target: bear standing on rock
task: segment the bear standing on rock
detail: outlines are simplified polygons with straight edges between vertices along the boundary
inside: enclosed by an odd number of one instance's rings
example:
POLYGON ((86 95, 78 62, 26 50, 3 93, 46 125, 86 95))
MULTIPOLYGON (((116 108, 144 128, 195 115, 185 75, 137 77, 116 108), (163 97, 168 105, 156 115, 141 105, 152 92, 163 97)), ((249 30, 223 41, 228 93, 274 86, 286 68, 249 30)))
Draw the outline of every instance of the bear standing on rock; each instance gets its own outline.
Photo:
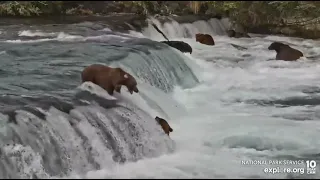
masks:
POLYGON ((294 61, 300 58, 301 57, 303 57, 303 53, 300 51, 290 47, 291 46, 278 42, 273 42, 268 48, 268 50, 275 50, 277 52, 276 59, 276 60, 293 61, 294 61))
POLYGON ((172 132, 173 132, 173 130, 170 126, 167 121, 162 118, 161 118, 157 116, 156 115, 155 119, 160 125, 166 134, 169 136, 169 133, 172 132))
POLYGON ((199 33, 195 35, 196 39, 196 41, 202 44, 210 45, 214 46, 212 45, 215 45, 215 43, 211 35, 207 34, 203 34, 199 33))
POLYGON ((121 86, 124 85, 128 88, 128 90, 132 95, 134 91, 135 92, 138 93, 139 91, 137 87, 137 83, 134 77, 129 74, 120 68, 113 68, 106 66, 98 64, 94 64, 87 67, 81 72, 82 82, 84 82, 88 81, 100 86, 101 87, 107 91, 112 96, 115 89, 119 94, 121 90, 121 86))

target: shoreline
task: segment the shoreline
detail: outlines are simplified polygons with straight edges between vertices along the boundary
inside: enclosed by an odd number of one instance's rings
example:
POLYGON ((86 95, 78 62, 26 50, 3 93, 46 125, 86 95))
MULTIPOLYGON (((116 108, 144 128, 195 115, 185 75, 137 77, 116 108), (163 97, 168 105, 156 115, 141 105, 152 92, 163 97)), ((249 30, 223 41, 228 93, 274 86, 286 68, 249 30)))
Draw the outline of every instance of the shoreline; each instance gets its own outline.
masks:
POLYGON ((86 21, 90 21, 94 22, 95 21, 110 20, 110 18, 116 18, 124 20, 137 18, 141 18, 143 16, 131 13, 114 13, 116 14, 102 15, 68 15, 52 16, 48 16, 20 17, 1 17, 1 20, 0 25, 10 25, 17 24, 17 22, 19 22, 18 24, 22 24, 26 25, 31 24, 44 24, 42 25, 51 24, 65 24, 76 23, 86 21))
MULTIPOLYGON (((141 15, 133 13, 114 13, 110 14, 106 14, 102 15, 97 14, 93 15, 71 15, 51 16, 19 17, 1 17, 0 26, 13 25, 50 25, 67 24, 71 24, 85 22, 99 22, 104 23, 110 25, 110 29, 120 31, 136 30, 139 31, 143 28, 147 26, 147 19, 151 17, 149 16, 141 15)), ((262 27, 253 27, 249 29, 247 33, 259 34, 264 35, 277 35, 293 37, 316 40, 320 40, 320 32, 316 30, 304 29, 299 29, 299 32, 295 32, 289 31, 285 32, 281 29, 290 29, 290 26, 281 28, 277 27, 268 27, 270 28, 262 27)), ((166 16, 158 15, 150 16, 154 18, 155 18, 161 22, 162 24, 166 22, 174 20, 181 24, 182 23, 192 23, 196 21, 202 20, 207 21, 213 18, 218 19, 223 19, 228 17, 215 16, 213 15, 191 15, 188 14, 184 15, 172 15, 166 16)), ((227 29, 234 26, 230 25, 227 29)))
POLYGON ((111 30, 122 32, 130 30, 142 31, 141 30, 148 25, 148 19, 153 18, 157 19, 162 24, 166 22, 174 20, 181 24, 182 23, 192 23, 199 20, 203 20, 206 21, 210 19, 215 18, 215 16, 205 15, 178 15, 164 16, 158 15, 152 16, 148 16, 131 13, 111 13, 113 14, 101 15, 72 15, 54 16, 18 17, 7 17, 1 18, 0 26, 21 25, 53 25, 73 24, 85 22, 96 22, 108 25, 111 30))
POLYGON ((144 20, 148 19, 150 17, 156 17, 160 21, 173 19, 180 23, 191 23, 198 20, 208 20, 214 18, 221 19, 221 16, 207 15, 188 15, 190 14, 182 15, 170 15, 166 16, 158 15, 149 16, 141 15, 133 13, 111 13, 113 14, 98 15, 100 14, 92 15, 71 15, 49 16, 45 16, 21 17, 17 17, 7 16, 1 17, 0 25, 11 25, 14 23, 19 22, 19 24, 43 24, 56 23, 58 22, 62 24, 77 23, 77 22, 90 21, 94 22, 94 21, 117 20, 123 20, 123 21, 135 19, 144 20))

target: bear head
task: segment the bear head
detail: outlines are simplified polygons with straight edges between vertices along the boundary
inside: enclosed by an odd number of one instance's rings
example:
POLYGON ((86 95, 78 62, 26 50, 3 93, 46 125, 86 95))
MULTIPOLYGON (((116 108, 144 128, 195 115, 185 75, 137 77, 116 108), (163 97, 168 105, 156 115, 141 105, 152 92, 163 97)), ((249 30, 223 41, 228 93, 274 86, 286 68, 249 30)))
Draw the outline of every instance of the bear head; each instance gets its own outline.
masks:
POLYGON ((227 35, 230 37, 235 37, 236 33, 235 31, 230 29, 231 30, 227 30, 227 35))
POLYGON ((290 47, 288 45, 278 42, 275 42, 271 43, 271 44, 268 48, 268 50, 276 50, 274 51, 278 52, 283 48, 290 47))
POLYGON ((118 73, 118 79, 116 83, 115 82, 115 86, 120 85, 125 85, 130 93, 133 94, 133 92, 134 92, 138 93, 139 91, 137 87, 137 82, 133 76, 131 76, 131 75, 120 68, 116 68, 116 70, 118 73))
POLYGON ((195 35, 197 43, 199 40, 199 39, 204 35, 200 33, 199 33, 195 35))

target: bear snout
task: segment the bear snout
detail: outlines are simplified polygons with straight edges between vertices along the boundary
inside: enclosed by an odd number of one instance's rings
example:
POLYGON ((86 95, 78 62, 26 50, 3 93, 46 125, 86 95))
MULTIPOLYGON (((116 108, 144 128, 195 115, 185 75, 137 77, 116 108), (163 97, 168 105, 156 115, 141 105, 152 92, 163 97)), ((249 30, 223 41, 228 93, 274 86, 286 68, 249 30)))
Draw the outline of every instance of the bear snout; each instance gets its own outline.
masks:
POLYGON ((132 93, 134 92, 138 93, 139 91, 137 87, 135 86, 133 87, 128 87, 128 92, 129 90, 130 94, 134 94, 132 93))
POLYGON ((138 93, 139 91, 136 85, 133 89, 134 92, 138 93))

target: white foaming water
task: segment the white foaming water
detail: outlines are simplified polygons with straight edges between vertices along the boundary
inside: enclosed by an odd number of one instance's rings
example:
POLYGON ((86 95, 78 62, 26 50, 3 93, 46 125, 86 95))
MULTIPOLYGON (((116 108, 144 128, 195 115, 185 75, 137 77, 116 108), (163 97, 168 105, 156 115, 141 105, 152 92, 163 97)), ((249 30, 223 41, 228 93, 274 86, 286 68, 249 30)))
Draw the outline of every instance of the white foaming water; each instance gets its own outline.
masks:
POLYGON ((78 88, 82 90, 88 91, 104 98, 110 100, 116 100, 116 98, 115 97, 110 95, 102 88, 101 87, 94 84, 90 82, 83 82, 85 83, 81 84, 78 88))
MULTIPOLYGON (((18 39, 14 40, 6 40, 3 42, 12 43, 34 43, 52 41, 83 41, 86 39, 82 36, 72 35, 62 32, 58 32, 60 33, 54 33, 50 36, 52 36, 54 37, 48 38, 39 39, 33 40, 22 40, 18 39), (53 35, 57 36, 55 38, 53 35)), ((37 36, 45 36, 43 37, 49 36, 42 32, 38 32, 31 34, 29 34, 29 31, 23 31, 19 33, 19 36, 28 36, 32 37, 37 36), (20 35, 23 33, 25 35, 20 35)))
POLYGON ((116 35, 110 34, 98 36, 93 36, 85 37, 78 35, 73 35, 66 33, 62 32, 56 33, 45 33, 40 31, 32 32, 28 30, 26 30, 18 33, 19 36, 26 36, 33 37, 37 36, 44 37, 51 37, 49 38, 38 39, 32 40, 23 40, 19 39, 11 40, 6 40, 3 42, 10 43, 19 43, 17 44, 26 43, 35 43, 51 41, 65 41, 69 42, 86 41, 93 41, 97 40, 104 41, 110 41, 115 40, 113 41, 125 40, 130 39, 130 35, 127 35, 127 37, 121 36, 123 34, 116 35))
MULTIPOLYGON (((191 23, 179 24, 179 23, 175 21, 167 22, 163 24, 161 24, 158 20, 151 18, 150 17, 150 21, 151 21, 171 40, 178 38, 194 38, 196 33, 203 33, 213 35, 222 35, 226 34, 225 29, 227 29, 228 25, 226 22, 226 20, 220 21, 216 19, 211 19, 208 21, 198 21, 191 23)), ((161 34, 156 31, 154 27, 150 24, 142 31, 144 35, 154 40, 164 40, 164 38, 161 34)))
MULTIPOLYGON (((280 178, 288 177, 285 173, 270 174, 262 171, 267 167, 277 167, 277 165, 242 165, 241 160, 263 160, 288 156, 300 157, 315 156, 319 153, 320 143, 316 140, 320 131, 318 117, 318 107, 302 106, 294 106, 283 108, 278 108, 274 106, 261 106, 246 102, 255 101, 269 101, 294 97, 306 97, 311 95, 304 92, 315 87, 320 80, 319 71, 320 66, 313 60, 319 60, 319 41, 273 36, 237 39, 233 39, 222 36, 224 23, 210 21, 206 23, 201 21, 190 24, 167 23, 163 26, 155 22, 171 40, 181 40, 190 44, 193 49, 192 55, 186 54, 185 61, 201 81, 197 86, 189 89, 175 88, 174 92, 167 94, 147 84, 138 82, 140 93, 131 95, 123 88, 121 95, 115 93, 113 98, 98 87, 89 83, 82 84, 79 88, 96 94, 110 100, 117 99, 123 103, 130 102, 137 105, 151 116, 160 116, 166 118, 173 130, 169 137, 175 142, 174 153, 166 153, 166 145, 161 146, 158 150, 160 155, 122 164, 113 163, 111 152, 99 140, 96 130, 86 121, 81 121, 78 128, 90 139, 90 144, 97 151, 93 159, 101 164, 101 170, 86 172, 91 167, 78 167, 84 164, 89 164, 82 156, 85 152, 77 151, 80 141, 57 110, 51 109, 48 122, 71 142, 65 142, 68 151, 73 152, 71 158, 73 168, 87 173, 83 176, 74 171, 70 178, 226 178, 265 177, 280 178), (275 58, 275 52, 266 50, 272 41, 283 41, 302 51, 306 56, 295 62, 273 61, 266 61, 275 58), (194 33, 207 33, 212 35, 215 41, 216 46, 209 46, 198 43, 194 38, 194 33), (293 121, 300 116, 311 116, 314 121, 293 121), (230 45, 234 44, 247 48, 247 50, 239 50, 230 45), (310 59, 309 56, 318 58, 310 59)), ((8 152, 26 151, 19 158, 29 159, 29 163, 20 165, 25 178, 31 178, 32 171, 38 171, 39 177, 46 178, 47 174, 43 172, 39 162, 40 158, 30 148, 17 145, 12 147, 7 147, 8 152)), ((75 36, 64 33, 58 33, 52 39, 32 40, 22 42, 32 42, 58 40, 63 41, 78 41, 120 38, 127 38, 114 35, 106 35, 94 37, 75 36)), ((130 36, 145 37, 155 40, 165 39, 149 25, 142 33, 132 32, 130 36)), ((150 138, 159 142, 166 142, 164 138, 155 134, 145 139, 150 138)), ((79 111, 75 110, 70 113, 79 119, 86 119, 79 111)), ((279 165, 279 167, 300 168, 306 164, 299 165, 279 165)), ((146 124, 150 131, 156 131, 155 124, 146 124)), ((105 117, 100 118, 105 121, 110 120, 105 117)), ((300 173, 291 173, 293 177, 300 173)), ((97 117, 102 114, 97 111, 97 117)), ((25 118, 26 124, 29 118, 25 118)))
MULTIPOLYGON (((173 97, 186 111, 176 112, 176 116, 168 121, 174 130, 169 136, 176 142, 176 149, 174 153, 127 163, 96 171, 89 171, 84 178, 243 178, 247 177, 274 178, 292 177, 301 175, 301 171, 287 175, 286 173, 279 173, 273 174, 264 172, 265 167, 296 168, 306 167, 305 163, 298 165, 242 165, 241 160, 266 160, 272 158, 292 156, 296 157, 319 154, 320 144, 317 140, 320 130, 320 121, 295 121, 284 117, 285 114, 298 115, 304 111, 316 111, 319 107, 297 106, 278 108, 274 106, 261 106, 243 103, 248 100, 263 100, 284 99, 288 97, 308 97, 301 89, 316 86, 320 79, 319 69, 320 65, 316 62, 304 57, 295 62, 275 61, 266 61, 275 58, 275 52, 266 49, 274 39, 292 44, 300 50, 308 57, 308 53, 319 57, 319 51, 315 52, 317 41, 309 40, 297 40, 293 38, 270 36, 263 38, 258 37, 249 39, 231 39, 227 37, 214 35, 216 46, 208 46, 198 43, 195 39, 175 38, 189 43, 193 49, 193 55, 185 55, 193 62, 188 63, 197 75, 201 82, 195 87, 190 89, 182 89, 177 86, 173 93, 168 95, 173 97), (230 45, 232 43, 249 49, 241 51, 230 45)), ((146 37, 156 40, 164 39, 149 27, 143 32, 146 37)), ((182 34, 171 34, 172 37, 178 37, 182 34)), ((166 104, 163 102, 160 106, 165 109, 166 104)), ((162 97, 154 97, 160 101, 162 97)), ((174 30, 174 25, 170 27, 174 30)))
POLYGON ((100 31, 110 32, 113 31, 109 28, 104 28, 101 30, 100 31))
POLYGON ((41 36, 39 37, 44 36, 52 36, 52 37, 57 35, 58 34, 53 32, 51 33, 47 33, 39 31, 32 31, 28 30, 24 30, 22 31, 21 31, 17 34, 20 36, 26 36, 30 37, 41 36))
POLYGON ((33 152, 31 148, 29 147, 25 147, 21 145, 9 145, 4 148, 4 149, 6 156, 11 158, 15 161, 16 161, 19 172, 19 173, 23 175, 19 178, 29 178, 29 179, 33 178, 32 174, 37 171, 38 172, 43 176, 41 177, 49 178, 49 175, 44 172, 41 163, 41 158, 39 154, 33 152), (21 163, 21 160, 25 162, 28 162, 26 163, 21 163))

